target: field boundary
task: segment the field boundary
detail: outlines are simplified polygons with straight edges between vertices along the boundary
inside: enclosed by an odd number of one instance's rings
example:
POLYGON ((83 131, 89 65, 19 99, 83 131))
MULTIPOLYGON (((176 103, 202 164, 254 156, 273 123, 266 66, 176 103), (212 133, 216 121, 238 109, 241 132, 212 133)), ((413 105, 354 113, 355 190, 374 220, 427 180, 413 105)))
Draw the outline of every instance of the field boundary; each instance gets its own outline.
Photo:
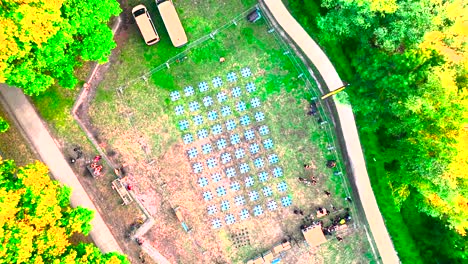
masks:
MULTIPOLYGON (((95 63, 90 72, 90 74, 78 95, 70 112, 73 118, 85 134, 88 139, 96 149, 110 168, 113 174, 116 178, 120 178, 113 172, 117 167, 108 157, 105 151, 100 146, 96 139, 84 121, 80 117, 80 112, 86 112, 89 106, 89 102, 94 96, 93 89, 97 88, 97 83, 93 83, 97 74, 107 70, 111 63, 105 64, 103 70, 100 64, 95 63)), ((128 191, 130 195, 146 218, 145 222, 136 230, 131 238, 136 241, 146 233, 154 225, 155 221, 148 211, 132 191, 128 191)), ((163 255, 150 245, 145 242, 141 247, 142 250, 156 262, 166 264, 170 263, 163 255)), ((123 20, 118 16, 116 21, 112 27, 112 31, 114 35, 119 30, 123 20)))
POLYGON ((179 53, 170 58, 166 61, 146 72, 139 74, 139 76, 117 87, 116 91, 122 94, 126 88, 130 86, 139 81, 145 81, 152 75, 161 70, 170 68, 170 65, 184 59, 189 53, 192 49, 209 40, 214 40, 217 34, 228 28, 232 26, 237 26, 237 22, 245 18, 245 15, 254 10, 258 8, 256 4, 240 13, 235 17, 230 20, 230 21, 215 29, 211 32, 205 35, 186 45, 186 48, 179 53))
MULTIPOLYGON (((333 101, 327 100, 325 103, 331 112, 342 151, 348 155, 343 157, 346 161, 346 169, 355 190, 357 190, 359 207, 363 211, 374 240, 370 241, 372 248, 374 241, 379 252, 380 260, 384 263, 400 263, 399 259, 387 230, 385 226, 383 218, 379 210, 369 179, 351 105, 340 103, 335 97, 333 101)), ((284 32, 288 37, 286 39, 298 55, 308 67, 311 74, 316 81, 322 93, 334 90, 343 83, 326 55, 309 35, 305 31, 292 16, 280 0, 262 0, 260 2, 266 14, 270 16, 276 23, 276 29, 284 32), (320 79, 315 77, 317 72, 320 79), (305 55, 308 60, 304 60, 305 55), (315 67, 310 67, 312 63, 315 67)))

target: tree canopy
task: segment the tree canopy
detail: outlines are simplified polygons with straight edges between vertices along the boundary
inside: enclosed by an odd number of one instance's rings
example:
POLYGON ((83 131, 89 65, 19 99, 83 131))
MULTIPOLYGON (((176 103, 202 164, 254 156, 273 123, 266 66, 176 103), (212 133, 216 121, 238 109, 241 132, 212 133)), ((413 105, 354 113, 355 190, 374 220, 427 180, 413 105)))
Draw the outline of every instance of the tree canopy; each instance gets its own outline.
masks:
POLYGON ((386 171, 390 173, 396 204, 402 204, 412 193, 418 198, 416 207, 423 212, 446 221, 448 225, 464 236, 468 228, 468 195, 462 184, 468 173, 455 172, 457 167, 466 166, 467 154, 460 145, 466 138, 463 128, 468 108, 467 74, 468 70, 468 4, 462 0, 441 1, 437 0, 409 1, 369 1, 326 0, 323 4, 330 10, 317 21, 325 41, 333 41, 352 46, 355 52, 351 60, 356 74, 349 90, 354 109, 358 117, 358 122, 362 132, 377 135, 381 151, 379 159, 383 159, 386 171))
POLYGON ((61 87, 72 88, 77 84, 77 80, 74 76, 74 68, 81 66, 83 61, 97 61, 101 63, 106 62, 111 51, 116 45, 114 41, 112 32, 107 25, 110 18, 119 14, 121 10, 117 1, 113 0, 29 0, 25 1, 9 0, 0 0, 0 56, 0 82, 23 88, 26 94, 38 94, 57 82, 61 87))
POLYGON ((12 160, 4 160, 0 158, 0 262, 5 263, 106 263, 110 264, 129 263, 124 256, 117 253, 102 254, 94 245, 81 243, 76 246, 70 244, 69 239, 74 233, 88 234, 92 227, 90 223, 93 217, 94 212, 82 207, 71 208, 69 202, 71 189, 49 179, 48 169, 45 165, 39 162, 22 167, 17 167, 12 160))
POLYGON ((289 6, 294 16, 319 43, 333 62, 341 77, 350 84, 346 90, 353 106, 371 181, 379 206, 396 249, 403 263, 465 263, 468 259, 468 170, 468 91, 468 2, 463 0, 382 1, 378 0, 288 0, 289 6))

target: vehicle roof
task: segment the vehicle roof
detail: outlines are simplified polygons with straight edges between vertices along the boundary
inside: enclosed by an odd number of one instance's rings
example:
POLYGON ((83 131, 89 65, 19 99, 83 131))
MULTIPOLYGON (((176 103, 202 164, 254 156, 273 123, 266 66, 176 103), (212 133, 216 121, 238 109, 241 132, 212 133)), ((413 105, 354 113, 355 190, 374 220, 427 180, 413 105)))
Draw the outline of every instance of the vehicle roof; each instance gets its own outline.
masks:
MULTIPOLYGON (((156 38, 157 39, 159 38, 157 34, 157 33, 151 24, 152 22, 145 13, 137 17, 134 16, 135 19, 143 37, 145 41, 145 42, 152 41, 151 40, 156 38)), ((132 14, 136 11, 141 9, 144 8, 146 12, 146 7, 142 5, 138 5, 132 9, 132 14)))
POLYGON ((184 29, 180 21, 179 17, 173 4, 171 1, 166 1, 158 4, 158 8, 167 30, 173 45, 177 47, 181 46, 187 43, 187 37, 184 29))
POLYGON ((132 14, 136 11, 143 8, 144 9, 146 10, 147 8, 143 5, 142 4, 135 6, 132 10, 132 14))

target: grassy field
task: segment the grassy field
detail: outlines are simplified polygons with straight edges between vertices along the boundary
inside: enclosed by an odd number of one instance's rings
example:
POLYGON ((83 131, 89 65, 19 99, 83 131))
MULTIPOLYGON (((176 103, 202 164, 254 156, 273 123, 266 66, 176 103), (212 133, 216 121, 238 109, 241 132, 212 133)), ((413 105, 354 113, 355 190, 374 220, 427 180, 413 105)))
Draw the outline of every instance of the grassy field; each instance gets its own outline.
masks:
MULTIPOLYGON (((274 179, 270 182, 273 186, 284 180, 289 187, 285 194, 274 194, 273 198, 278 199, 286 195, 292 198, 294 208, 300 208, 306 215, 314 214, 317 206, 330 208, 330 203, 339 209, 347 207, 343 198, 347 195, 342 180, 325 167, 326 160, 330 158, 341 159, 325 149, 332 140, 327 132, 314 119, 306 114, 313 87, 307 87, 291 60, 279 46, 273 34, 268 33, 268 27, 263 19, 252 25, 242 19, 233 24, 232 20, 252 5, 254 1, 207 1, 196 3, 192 1, 175 1, 191 43, 219 28, 223 28, 211 38, 195 46, 178 49, 172 48, 152 3, 147 3, 161 37, 161 42, 154 46, 146 47, 134 25, 128 25, 128 41, 122 46, 118 57, 100 86, 90 110, 91 121, 100 137, 117 154, 115 158, 118 162, 127 164, 131 182, 145 205, 158 221, 148 236, 156 248, 174 261, 185 263, 211 262, 225 260, 239 263, 258 255, 289 235, 302 241, 299 227, 305 219, 293 214, 291 206, 248 221, 224 227, 217 231, 211 229, 211 218, 206 215, 206 204, 202 198, 202 189, 196 185, 198 176, 191 173, 193 162, 187 159, 186 152, 189 147, 182 142, 183 135, 189 133, 194 135, 201 129, 209 129, 219 121, 207 121, 193 130, 194 122, 189 121, 189 130, 181 131, 178 127, 180 120, 192 120, 197 114, 206 118, 208 109, 203 106, 193 114, 188 112, 188 103, 195 101, 202 103, 206 95, 215 99, 220 92, 225 92, 229 98, 223 105, 234 109, 239 101, 247 102, 246 112, 254 123, 254 113, 260 110, 266 115, 264 124, 268 126, 274 143, 273 151, 279 156, 279 164, 284 170, 283 179, 274 179), (231 235, 243 228, 250 229, 251 245, 237 248, 233 244, 231 235), (186 235, 174 215, 174 207, 180 208, 186 222, 192 229, 191 236, 186 235), (312 174, 318 181, 316 186, 308 187, 299 183, 297 177, 310 178, 312 174), (183 51, 177 61, 150 74, 145 74, 183 51), (239 79, 231 85, 225 77, 229 72, 235 72, 239 79), (216 90, 212 84, 212 78, 220 76, 224 84, 216 90), (249 82, 254 83, 258 90, 249 94, 245 92, 245 85, 249 82), (243 79, 240 73, 245 66, 252 70, 252 77, 243 79), (191 85, 196 91, 194 95, 185 97, 183 88, 191 85), (198 83, 207 81, 210 88, 205 92, 198 92, 198 83), (234 98, 232 90, 236 85, 244 89, 240 97, 234 98), (261 100, 261 107, 255 109, 249 101, 257 96, 261 100), (174 90, 182 94, 182 99, 172 103, 171 94, 174 90), (184 105, 186 114, 177 116, 173 110, 180 105, 184 105), (304 164, 312 164, 313 170, 304 170, 304 164), (326 189, 334 194, 329 198, 324 195, 326 189), (221 57, 226 58, 224 63, 218 62, 221 57), (123 93, 116 92, 119 87, 123 93)), ((372 258, 367 240, 361 229, 351 228, 344 241, 340 242, 333 238, 314 255, 302 244, 297 246, 288 256, 294 261, 325 263, 338 260, 343 263, 367 263, 372 258)), ((214 144, 222 137, 228 137, 243 130, 239 127, 228 133, 224 131, 220 136, 196 141, 197 146, 210 142, 214 144)), ((244 115, 234 110, 230 118, 237 119, 244 115)), ((229 145, 226 150, 233 154, 234 147, 229 145)), ((253 185, 257 190, 265 186, 253 185)), ((219 110, 222 104, 214 103, 219 110)), ((254 203, 248 203, 250 210, 254 203)), ((323 218, 325 224, 331 221, 323 218)), ((212 200, 218 202, 220 198, 212 200)))

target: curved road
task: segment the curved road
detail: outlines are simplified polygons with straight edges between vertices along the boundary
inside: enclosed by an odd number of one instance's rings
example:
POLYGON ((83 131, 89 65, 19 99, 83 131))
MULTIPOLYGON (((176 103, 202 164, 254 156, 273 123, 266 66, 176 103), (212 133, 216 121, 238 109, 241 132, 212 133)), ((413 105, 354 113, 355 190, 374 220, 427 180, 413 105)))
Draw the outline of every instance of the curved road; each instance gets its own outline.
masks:
POLYGON ((37 113, 31 104, 21 90, 17 88, 9 87, 0 83, 0 99, 16 120, 20 127, 24 132, 43 162, 48 166, 53 178, 63 184, 72 188, 70 202, 73 207, 80 206, 88 208, 95 212, 94 218, 91 223, 93 227, 90 233, 90 235, 96 245, 104 252, 115 252, 123 253, 120 247, 99 213, 91 200, 78 180, 76 175, 71 168, 37 113))
MULTIPOLYGON (((350 105, 343 104, 335 100, 336 108, 338 114, 338 118, 344 139, 345 146, 348 154, 348 159, 354 176, 354 180, 364 212, 380 256, 383 263, 388 264, 400 263, 399 259, 385 225, 384 220, 379 210, 369 179, 359 137, 352 110, 350 105)), ((284 5, 281 0, 263 0, 268 10, 279 25, 289 36, 315 66, 323 79, 329 91, 335 90, 343 86, 343 83, 331 62, 323 51, 292 16, 284 5)))

